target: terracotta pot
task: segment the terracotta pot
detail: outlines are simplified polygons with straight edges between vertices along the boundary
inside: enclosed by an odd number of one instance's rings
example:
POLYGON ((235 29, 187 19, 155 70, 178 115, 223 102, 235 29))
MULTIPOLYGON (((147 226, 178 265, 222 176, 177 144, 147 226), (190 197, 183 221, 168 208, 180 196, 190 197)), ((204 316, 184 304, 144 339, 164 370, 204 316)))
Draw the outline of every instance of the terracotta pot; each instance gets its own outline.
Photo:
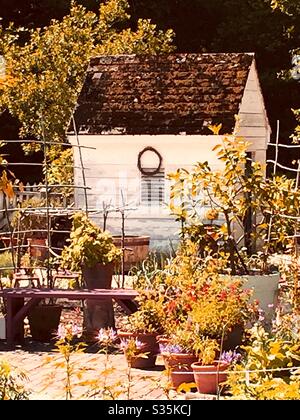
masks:
POLYGON ((90 267, 83 267, 82 270, 84 281, 88 289, 107 289, 111 288, 112 278, 114 270, 114 263, 110 263, 105 265, 101 264, 97 264, 93 267, 89 268, 90 267))
POLYGON ((196 356, 192 354, 176 353, 169 353, 163 352, 162 354, 165 366, 166 369, 170 371, 170 377, 172 384, 172 388, 176 389, 183 383, 190 383, 194 382, 194 377, 192 368, 192 364, 198 361, 196 356))
POLYGON ((197 385, 198 392, 204 394, 217 394, 219 388, 219 384, 227 380, 227 373, 222 373, 228 369, 229 364, 225 362, 214 361, 211 365, 202 365, 200 361, 192 364, 192 369, 194 374, 194 378, 197 385))
POLYGON ((163 353, 164 346, 166 346, 169 342, 170 339, 166 336, 162 335, 158 335, 156 339, 158 343, 159 347, 160 354, 161 353, 163 353))
POLYGON ((6 249, 7 248, 11 247, 11 243, 14 247, 18 247, 16 246, 21 245, 21 240, 13 237, 12 242, 10 237, 3 237, 3 236, 0 238, 3 243, 6 249))
POLYGON ((55 334, 59 326, 62 307, 58 305, 38 305, 30 310, 28 317, 32 339, 37 341, 44 342, 48 342, 54 339, 55 334))
POLYGON ((47 240, 43 238, 28 238, 27 241, 30 255, 36 259, 43 261, 47 258, 48 251, 47 246, 47 240))
POLYGON ((157 334, 153 333, 135 333, 125 332, 119 331, 118 335, 121 340, 125 340, 136 339, 143 344, 141 351, 141 353, 145 353, 147 357, 133 357, 131 361, 131 367, 136 368, 151 368, 155 366, 157 355, 159 352, 159 347, 157 341, 157 334))

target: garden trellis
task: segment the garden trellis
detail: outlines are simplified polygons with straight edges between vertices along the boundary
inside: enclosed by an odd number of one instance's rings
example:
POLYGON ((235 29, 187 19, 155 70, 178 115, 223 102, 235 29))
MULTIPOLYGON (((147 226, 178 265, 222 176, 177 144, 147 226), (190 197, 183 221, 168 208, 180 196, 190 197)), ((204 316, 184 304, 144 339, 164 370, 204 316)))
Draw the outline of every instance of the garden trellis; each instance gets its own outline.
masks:
MULTIPOLYGON (((87 214, 102 214, 115 212, 121 215, 122 223, 121 229, 122 233, 122 244, 121 246, 123 255, 121 267, 122 275, 122 286, 123 288, 125 279, 124 266, 124 253, 126 249, 124 245, 125 229, 124 224, 125 212, 134 209, 124 203, 123 206, 115 207, 109 206, 109 209, 89 207, 87 193, 91 188, 86 185, 86 180, 85 171, 90 169, 84 166, 82 153, 82 149, 88 149, 95 150, 95 147, 85 146, 80 144, 79 138, 74 117, 72 117, 72 123, 76 141, 75 145, 65 142, 46 140, 45 132, 43 135, 43 140, 9 140, 10 143, 21 144, 36 144, 40 146, 43 152, 44 161, 39 163, 33 162, 7 162, 4 167, 9 167, 20 166, 26 168, 33 166, 37 166, 43 168, 44 182, 32 185, 28 184, 20 188, 14 187, 14 196, 9 199, 3 191, 0 197, 0 220, 1 238, 5 237, 9 238, 10 244, 3 247, 0 252, 7 251, 11 253, 12 261, 12 267, 5 267, 5 270, 10 269, 17 273, 20 267, 20 258, 16 258, 17 254, 28 249, 28 244, 19 244, 19 239, 21 235, 36 233, 40 233, 48 237, 46 245, 38 245, 38 248, 45 248, 47 255, 45 267, 41 267, 47 271, 47 286, 53 287, 51 264, 51 257, 59 258, 58 253, 63 249, 60 247, 56 247, 51 244, 51 236, 53 233, 62 234, 69 234, 71 229, 57 228, 50 222, 55 218, 64 216, 69 217, 77 212, 84 212, 87 214), (80 171, 82 181, 80 185, 63 183, 59 184, 49 183, 49 165, 47 161, 47 154, 51 146, 60 146, 78 149, 80 166, 66 164, 65 166, 69 166, 80 171), (26 230, 22 229, 12 229, 11 220, 14 213, 22 209, 22 214, 31 217, 45 217, 45 223, 42 228, 26 230), (71 188, 73 192, 77 189, 83 190, 84 196, 84 204, 82 207, 73 205, 74 203, 68 205, 66 198, 59 191, 65 188, 71 188), (23 203, 30 198, 44 199, 45 205, 21 207, 23 203), (52 196, 61 198, 59 206, 51 204, 51 200, 52 196), (51 192, 54 187, 56 192, 51 192)), ((32 265, 25 268, 34 268, 32 265)), ((3 269, 0 268, 0 274, 3 269)))
MULTIPOLYGON (((299 189, 300 175, 300 159, 297 160, 297 168, 284 165, 278 162, 280 155, 280 149, 296 150, 300 150, 300 144, 283 144, 279 142, 279 134, 280 124, 277 120, 277 128, 276 139, 275 143, 268 143, 269 147, 275 148, 275 159, 268 159, 266 162, 273 165, 273 176, 276 176, 278 168, 288 171, 295 174, 295 192, 299 189)), ((298 259, 299 255, 298 242, 298 238, 300 238, 300 235, 297 229, 297 223, 300 222, 300 215, 294 216, 282 213, 276 215, 283 219, 289 219, 294 222, 294 234, 286 237, 294 241, 293 242, 294 246, 291 263, 295 265, 296 269, 294 272, 293 301, 294 303, 296 302, 299 288, 299 264, 298 259)), ((273 214, 271 214, 269 224, 269 234, 267 240, 270 241, 270 236, 273 219, 273 214)))

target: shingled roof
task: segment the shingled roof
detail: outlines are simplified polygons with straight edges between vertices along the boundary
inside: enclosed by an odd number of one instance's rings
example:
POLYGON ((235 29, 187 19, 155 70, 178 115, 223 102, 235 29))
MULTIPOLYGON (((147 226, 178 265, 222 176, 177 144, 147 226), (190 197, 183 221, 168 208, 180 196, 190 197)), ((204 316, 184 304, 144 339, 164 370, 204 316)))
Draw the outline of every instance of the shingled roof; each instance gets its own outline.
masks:
POLYGON ((89 65, 84 85, 78 100, 78 107, 75 114, 75 120, 80 131, 89 134, 177 134, 181 133, 192 134, 208 134, 208 123, 223 123, 223 132, 232 132, 235 124, 234 116, 238 114, 250 67, 254 58, 253 54, 239 53, 221 53, 217 54, 175 54, 151 56, 139 55, 101 56, 92 58, 89 65))

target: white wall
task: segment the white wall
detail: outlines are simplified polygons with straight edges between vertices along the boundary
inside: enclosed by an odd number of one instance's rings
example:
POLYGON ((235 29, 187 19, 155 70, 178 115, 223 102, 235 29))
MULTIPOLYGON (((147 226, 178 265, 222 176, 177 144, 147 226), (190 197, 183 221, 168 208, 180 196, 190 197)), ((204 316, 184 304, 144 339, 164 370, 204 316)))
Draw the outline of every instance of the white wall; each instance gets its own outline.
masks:
MULTIPOLYGON (((154 242, 165 240, 169 237, 176 238, 179 227, 169 213, 167 206, 157 207, 140 206, 140 173, 137 167, 137 159, 139 152, 148 146, 152 146, 160 153, 163 158, 162 166, 167 174, 180 167, 191 168, 198 161, 208 160, 214 169, 221 165, 212 149, 222 138, 218 136, 212 136, 159 135, 155 136, 147 135, 140 136, 106 135, 96 136, 80 135, 80 145, 94 147, 96 150, 82 149, 84 165, 87 169, 85 172, 87 185, 93 189, 87 191, 89 207, 101 211, 103 202, 110 203, 115 206, 122 205, 122 198, 120 192, 122 190, 125 202, 135 209, 127 213, 126 224, 126 230, 128 234, 149 234, 154 242)), ((108 228, 115 234, 120 233, 121 222, 118 214, 111 214, 108 221, 108 228)), ((84 207, 84 197, 83 190, 78 189, 76 196, 76 206, 84 207)), ((83 185, 81 171, 77 169, 75 173, 76 185, 83 185)), ((78 149, 74 147, 76 166, 79 166, 78 149)), ((169 192, 169 185, 167 180, 165 198, 167 203, 169 192)), ((100 213, 94 218, 102 225, 102 217, 100 213)), ((75 144, 75 136, 69 136, 70 141, 75 144)))

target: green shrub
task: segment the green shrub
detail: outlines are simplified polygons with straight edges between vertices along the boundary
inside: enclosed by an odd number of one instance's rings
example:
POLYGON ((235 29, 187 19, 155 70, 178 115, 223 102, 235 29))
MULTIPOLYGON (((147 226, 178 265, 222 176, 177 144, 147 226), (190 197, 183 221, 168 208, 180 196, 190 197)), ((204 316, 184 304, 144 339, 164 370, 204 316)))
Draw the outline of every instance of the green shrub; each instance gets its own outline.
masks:
POLYGON ((28 398, 29 392, 25 390, 23 383, 27 378, 25 374, 22 372, 12 368, 10 364, 4 360, 0 360, 0 400, 27 400, 28 398))
POLYGON ((0 273, 1 277, 7 277, 11 278, 13 274, 13 271, 11 267, 13 267, 13 264, 11 252, 7 251, 3 252, 0 252, 0 273))

